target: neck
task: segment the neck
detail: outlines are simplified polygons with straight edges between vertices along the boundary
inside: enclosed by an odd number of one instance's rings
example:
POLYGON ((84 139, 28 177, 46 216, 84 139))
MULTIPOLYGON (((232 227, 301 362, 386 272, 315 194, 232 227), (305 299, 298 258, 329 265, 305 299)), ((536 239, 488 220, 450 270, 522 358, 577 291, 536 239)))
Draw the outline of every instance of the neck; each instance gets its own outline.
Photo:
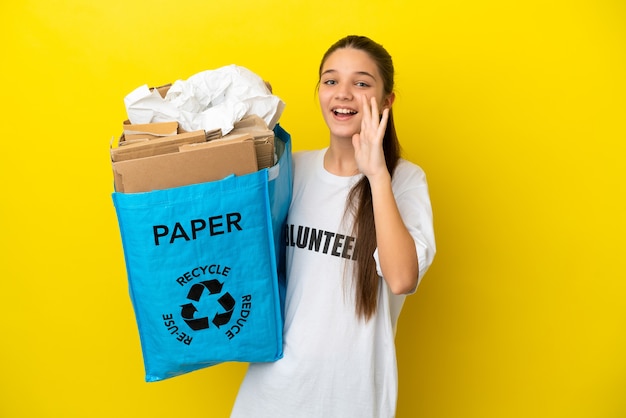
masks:
POLYGON ((324 157, 324 168, 331 173, 338 176, 352 176, 359 173, 354 153, 354 149, 351 142, 347 143, 343 141, 339 143, 336 141, 332 141, 324 157))

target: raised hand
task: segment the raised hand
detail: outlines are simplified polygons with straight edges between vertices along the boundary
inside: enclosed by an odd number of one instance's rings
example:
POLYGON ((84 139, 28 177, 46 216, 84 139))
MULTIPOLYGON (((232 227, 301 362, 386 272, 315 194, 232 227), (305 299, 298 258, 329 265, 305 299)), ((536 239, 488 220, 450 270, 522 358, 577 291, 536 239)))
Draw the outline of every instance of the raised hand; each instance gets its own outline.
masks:
POLYGON ((359 171, 369 178, 369 180, 382 174, 388 175, 382 143, 386 128, 389 112, 388 108, 383 109, 381 118, 375 96, 368 100, 364 94, 361 98, 362 109, 361 132, 353 135, 352 142, 355 152, 355 158, 359 171))

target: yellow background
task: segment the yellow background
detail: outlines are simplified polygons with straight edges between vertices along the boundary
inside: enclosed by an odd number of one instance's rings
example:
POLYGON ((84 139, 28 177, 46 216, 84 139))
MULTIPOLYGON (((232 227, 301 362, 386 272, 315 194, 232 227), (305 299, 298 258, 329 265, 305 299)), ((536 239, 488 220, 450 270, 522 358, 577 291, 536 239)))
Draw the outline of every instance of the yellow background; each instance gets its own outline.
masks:
POLYGON ((458 418, 523 417, 626 417, 625 153, 626 149, 626 6, 622 0, 532 0, 307 2, 268 0, 211 1, 134 1, 26 0, 2 3, 2 117, 0 239, 0 417, 164 417, 187 416, 227 417, 245 368, 244 364, 224 364, 158 383, 144 383, 140 346, 128 294, 121 244, 111 198, 112 178, 108 154, 109 140, 121 132, 124 96, 140 84, 159 85, 232 63, 247 67, 272 83, 275 91, 287 104, 281 123, 292 134, 295 150, 325 146, 328 137, 314 95, 319 58, 332 42, 349 33, 367 34, 385 45, 394 57, 397 70, 396 121, 406 157, 421 165, 429 175, 439 254, 416 295, 408 299, 397 337, 400 375, 398 417, 458 418))

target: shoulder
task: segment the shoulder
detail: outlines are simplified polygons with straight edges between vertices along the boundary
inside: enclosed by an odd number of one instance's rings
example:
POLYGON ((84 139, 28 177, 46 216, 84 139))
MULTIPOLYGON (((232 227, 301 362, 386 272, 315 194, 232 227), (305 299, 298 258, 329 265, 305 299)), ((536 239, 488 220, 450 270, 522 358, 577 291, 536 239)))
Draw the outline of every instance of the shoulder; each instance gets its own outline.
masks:
POLYGON ((422 168, 416 164, 401 158, 398 162, 393 174, 392 181, 392 185, 394 189, 398 188, 402 189, 416 187, 423 187, 427 186, 426 174, 422 168))
POLYGON ((302 151, 294 152, 293 154, 293 158, 294 162, 299 162, 304 163, 308 161, 314 160, 325 150, 305 150, 307 151, 302 151))
POLYGON ((293 161, 294 167, 299 170, 310 169, 314 168, 315 164, 319 159, 324 150, 310 150, 308 151, 298 151, 293 154, 293 161))

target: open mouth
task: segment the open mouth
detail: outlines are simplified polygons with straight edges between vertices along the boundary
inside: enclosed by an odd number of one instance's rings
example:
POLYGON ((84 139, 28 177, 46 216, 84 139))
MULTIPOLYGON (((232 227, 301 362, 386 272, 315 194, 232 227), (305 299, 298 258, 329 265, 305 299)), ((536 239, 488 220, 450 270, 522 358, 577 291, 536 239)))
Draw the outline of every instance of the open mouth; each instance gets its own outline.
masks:
POLYGON ((343 116, 354 115, 358 113, 356 110, 345 108, 334 108, 336 109, 332 109, 332 111, 335 115, 340 116, 340 115, 343 116))

